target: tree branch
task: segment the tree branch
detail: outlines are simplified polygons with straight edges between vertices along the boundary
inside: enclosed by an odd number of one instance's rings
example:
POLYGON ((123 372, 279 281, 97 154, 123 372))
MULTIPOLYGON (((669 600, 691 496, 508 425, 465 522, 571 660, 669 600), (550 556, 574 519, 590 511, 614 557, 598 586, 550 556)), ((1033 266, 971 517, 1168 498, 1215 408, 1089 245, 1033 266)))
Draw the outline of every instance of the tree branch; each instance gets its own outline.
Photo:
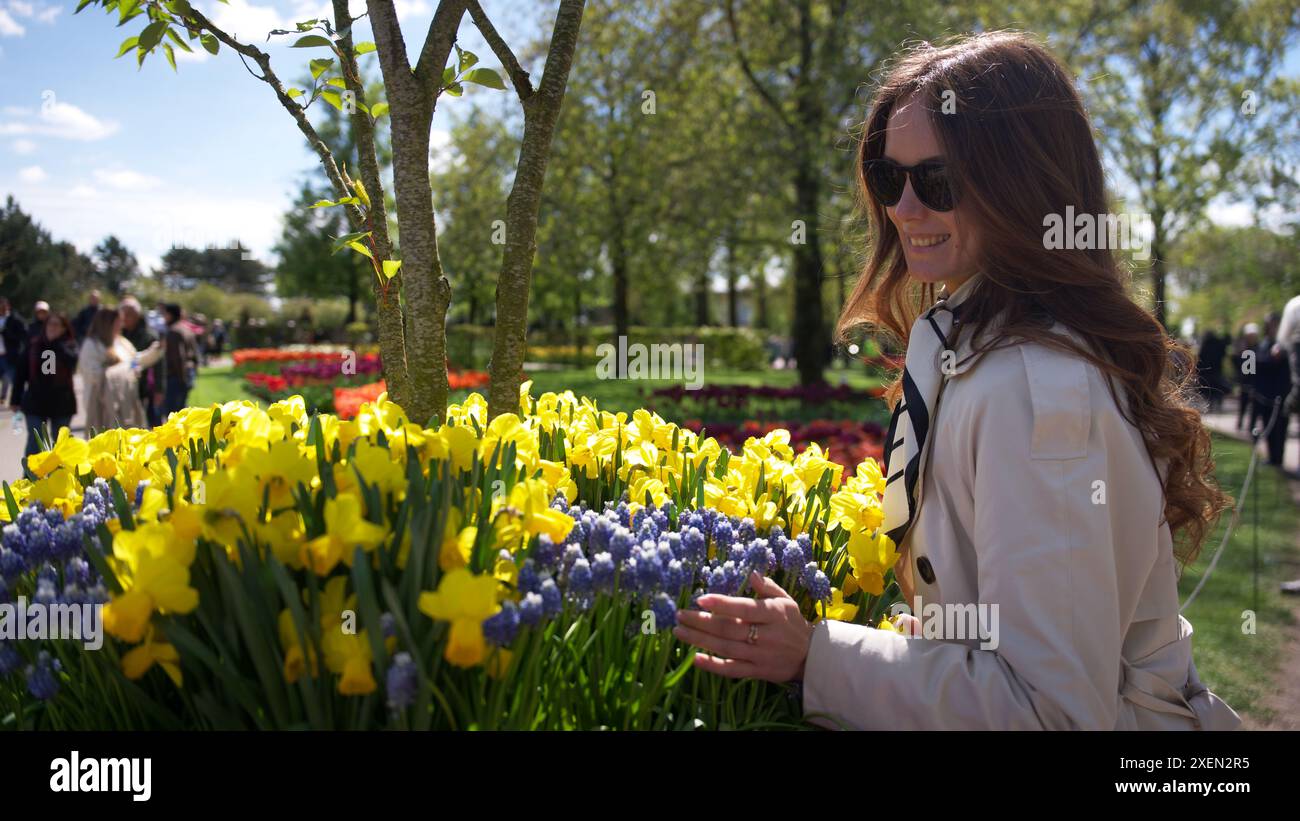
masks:
POLYGON ((529 73, 522 68, 512 51, 501 37, 487 17, 478 0, 469 0, 468 11, 475 24, 509 75, 521 102, 526 101, 534 92, 532 87, 529 73))
MULTIPOLYGON (((208 31, 220 41, 243 57, 254 61, 263 72, 259 79, 271 87, 282 104, 289 112, 319 158, 334 189, 336 197, 341 198, 351 195, 336 165, 334 157, 306 115, 304 108, 289 96, 279 79, 271 68, 269 55, 257 48, 240 42, 218 27, 198 10, 191 8, 187 14, 199 27, 208 31)), ((363 214, 357 206, 346 208, 353 226, 360 226, 364 224, 363 214)))
POLYGON ((735 15, 734 0, 726 0, 726 14, 735 52, 742 72, 754 87, 762 99, 776 114, 783 125, 788 129, 794 128, 782 107, 776 99, 760 81, 754 72, 744 51, 735 15))
MULTIPOLYGON (((431 22, 414 71, 415 77, 424 88, 430 99, 434 98, 441 86, 442 74, 456 39, 457 32, 466 9, 466 0, 441 0, 431 22)), ((405 53, 403 49, 403 61, 405 53)))

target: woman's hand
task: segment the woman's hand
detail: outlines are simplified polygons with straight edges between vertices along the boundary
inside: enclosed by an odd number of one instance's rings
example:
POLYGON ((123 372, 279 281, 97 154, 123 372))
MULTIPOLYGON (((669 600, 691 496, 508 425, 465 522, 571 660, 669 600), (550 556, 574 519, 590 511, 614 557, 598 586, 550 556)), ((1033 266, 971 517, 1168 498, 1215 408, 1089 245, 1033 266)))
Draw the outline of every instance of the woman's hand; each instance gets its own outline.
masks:
POLYGON ((754 572, 749 582, 758 595, 758 599, 707 594, 698 599, 699 610, 678 610, 674 636, 713 654, 697 653, 694 659, 695 666, 710 672, 734 678, 757 678, 779 683, 802 679, 814 627, 802 615, 796 602, 774 581, 754 572))

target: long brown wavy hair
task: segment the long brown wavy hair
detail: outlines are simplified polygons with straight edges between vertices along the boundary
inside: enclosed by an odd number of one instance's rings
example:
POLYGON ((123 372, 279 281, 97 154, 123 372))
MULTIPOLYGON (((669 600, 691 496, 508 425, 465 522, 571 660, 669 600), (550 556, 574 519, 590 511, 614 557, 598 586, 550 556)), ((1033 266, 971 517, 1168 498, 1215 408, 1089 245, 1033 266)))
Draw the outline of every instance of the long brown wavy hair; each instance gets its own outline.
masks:
MULTIPOLYGON (((939 48, 925 43, 901 54, 879 87, 859 143, 858 190, 871 234, 866 263, 837 323, 840 339, 864 324, 905 346, 915 316, 935 299, 934 288, 909 278, 900 238, 884 207, 868 194, 862 163, 883 156, 888 118, 901 101, 925 106, 943 147, 962 229, 976 236, 976 266, 984 275, 963 305, 963 331, 990 340, 976 349, 984 351, 1020 340, 1033 340, 1081 356, 1109 375, 1112 395, 1118 385, 1128 403, 1116 401, 1122 413, 1140 431, 1158 476, 1163 463, 1164 516, 1175 536, 1175 554, 1184 565, 1194 560, 1215 519, 1232 501, 1215 484, 1209 437, 1190 401, 1195 359, 1125 290, 1128 274, 1111 249, 1049 250, 1044 243, 1045 215, 1067 213, 1096 215, 1110 213, 1102 164, 1086 111, 1069 72, 1046 49, 1024 33, 1000 31, 961 38, 939 48), (1084 344, 1049 330, 1055 321, 1072 331, 1084 344)), ((897 380, 888 393, 891 403, 898 398, 897 380)))

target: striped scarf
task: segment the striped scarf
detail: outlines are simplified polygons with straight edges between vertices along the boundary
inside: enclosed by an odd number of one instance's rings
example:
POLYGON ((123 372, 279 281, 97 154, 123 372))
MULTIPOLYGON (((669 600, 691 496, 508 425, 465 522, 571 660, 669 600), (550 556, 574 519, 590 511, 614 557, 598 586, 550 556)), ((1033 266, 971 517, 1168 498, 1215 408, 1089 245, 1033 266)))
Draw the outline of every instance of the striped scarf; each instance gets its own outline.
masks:
POLYGON ((899 546, 915 518, 918 503, 917 492, 925 456, 925 446, 931 429, 932 415, 942 384, 946 379, 945 362, 950 374, 957 355, 949 342, 954 338, 953 329, 959 322, 960 304, 969 294, 974 277, 950 295, 945 294, 913 324, 909 338, 902 378, 902 397, 894 409, 885 442, 884 467, 886 482, 883 504, 883 531, 895 544, 899 546), (952 351, 945 360, 944 351, 952 351))

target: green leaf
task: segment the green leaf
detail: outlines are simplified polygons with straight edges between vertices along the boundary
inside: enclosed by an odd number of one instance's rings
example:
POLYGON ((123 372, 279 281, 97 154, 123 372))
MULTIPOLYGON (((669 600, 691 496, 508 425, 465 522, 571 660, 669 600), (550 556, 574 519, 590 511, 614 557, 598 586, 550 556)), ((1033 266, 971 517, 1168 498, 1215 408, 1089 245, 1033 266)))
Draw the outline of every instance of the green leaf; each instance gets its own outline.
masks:
POLYGON ((389 113, 389 104, 385 102, 374 104, 371 109, 371 114, 373 118, 377 119, 386 115, 389 113))
POLYGON ((505 90, 506 86, 499 73, 492 69, 486 68, 478 68, 466 72, 463 77, 464 81, 499 90, 505 90))
POLYGON ((456 97, 462 96, 463 92, 463 86, 459 83, 453 83, 445 88, 444 91, 456 97))
POLYGON ((371 232, 358 232, 346 234, 335 239, 331 253, 337 253, 345 247, 351 242, 359 240, 362 238, 370 236, 371 232))
POLYGON ((385 260, 382 264, 382 274, 385 281, 389 281, 400 272, 402 264, 400 260, 385 260))
POLYGON ((119 15, 119 26, 123 24, 133 17, 140 13, 139 5, 141 0, 122 0, 118 7, 119 15))
POLYGON ((213 34, 205 33, 200 36, 200 41, 203 48, 213 55, 217 55, 221 44, 213 34))
POLYGON ((167 38, 174 42, 176 46, 189 53, 192 53, 192 48, 184 41, 180 37, 176 32, 175 29, 169 27, 166 31, 167 38))
POLYGON ((20 514, 20 509, 12 493, 9 483, 5 480, 3 483, 3 491, 11 522, 15 522, 20 514))
POLYGON ((342 77, 334 77, 328 79, 326 83, 327 85, 339 88, 346 88, 346 83, 342 77))
POLYGON ((139 36, 138 44, 141 49, 148 51, 157 46, 164 34, 167 27, 167 23, 160 21, 156 21, 145 27, 139 36))
POLYGON ((139 40, 138 36, 133 36, 123 41, 117 54, 116 57, 119 58, 129 51, 137 46, 139 40))
POLYGON ((461 73, 465 71, 478 63, 478 57, 471 52, 464 50, 457 46, 456 48, 458 55, 458 69, 461 73))
POLYGON ((359 56, 376 51, 376 44, 369 41, 358 43, 354 46, 354 54, 359 56))
POLYGON ((318 79, 323 73, 334 65, 334 58, 318 58, 310 61, 310 68, 313 79, 318 79))
MULTIPOLYGON (((292 99, 304 94, 303 90, 296 88, 291 88, 286 90, 286 95, 292 99)), ((328 201, 321 200, 317 205, 324 203, 328 203, 328 201)))
POLYGON ((319 35, 307 35, 297 40, 291 47, 296 48, 328 47, 333 48, 333 41, 326 37, 319 35))
POLYGON ((166 58, 174 71, 177 69, 177 68, 174 50, 170 43, 162 43, 166 58))
POLYGON ((367 257, 373 259, 372 253, 368 247, 359 241, 354 240, 346 243, 347 246, 367 257))
POLYGON ((320 95, 321 99, 323 99, 337 110, 341 112, 343 111, 343 107, 341 95, 337 92, 333 91, 323 91, 320 95))

